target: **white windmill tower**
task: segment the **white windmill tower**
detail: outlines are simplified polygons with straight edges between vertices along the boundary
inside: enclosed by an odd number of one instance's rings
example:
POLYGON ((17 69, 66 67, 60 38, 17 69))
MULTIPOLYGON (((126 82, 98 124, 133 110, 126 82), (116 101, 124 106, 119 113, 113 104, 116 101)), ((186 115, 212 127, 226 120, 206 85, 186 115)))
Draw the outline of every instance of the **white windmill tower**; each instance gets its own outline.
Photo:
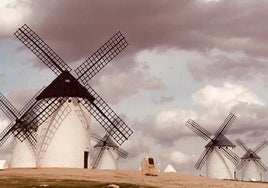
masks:
MULTIPOLYGON (((89 155, 90 143, 90 113, 117 143, 121 145, 133 132, 108 105, 88 84, 89 80, 116 56, 128 45, 122 34, 118 32, 90 57, 75 70, 76 76, 71 75, 71 69, 43 40, 26 25, 24 25, 15 32, 15 36, 24 44, 44 63, 58 76, 36 97, 35 96, 33 105, 16 121, 5 129, 0 135, 0 144, 6 140, 11 134, 23 141, 26 139, 33 139, 36 145, 35 156, 35 161, 37 167, 70 167, 87 168, 89 155)), ((13 161, 21 161, 21 152, 16 152, 13 156, 13 161)), ((23 161, 22 164, 15 164, 14 166, 24 166, 23 161)), ((18 144, 14 150, 18 150, 17 148, 22 144, 18 144)))
POLYGON ((92 133, 92 137, 99 141, 97 143, 94 147, 94 151, 92 163, 91 165, 92 169, 118 169, 118 159, 119 157, 124 158, 126 158, 128 154, 129 153, 119 147, 110 137, 107 133, 103 138, 99 138, 99 137, 93 134, 92 133))
POLYGON ((195 165, 196 169, 200 170, 206 162, 206 173, 207 177, 217 178, 224 179, 233 179, 234 175, 235 169, 239 162, 239 158, 233 151, 235 145, 231 141, 227 139, 224 135, 232 124, 236 117, 234 114, 230 113, 215 133, 214 136, 208 131, 202 127, 192 120, 190 119, 186 122, 186 126, 199 136, 203 138, 204 140, 209 141, 205 148, 205 149, 199 158, 195 165))
POLYGON ((242 180, 247 181, 262 181, 262 173, 266 172, 268 168, 267 167, 261 160, 261 158, 257 153, 261 151, 264 147, 268 145, 268 141, 266 139, 253 149, 253 150, 247 147, 244 142, 243 142, 239 139, 237 139, 236 142, 246 153, 241 157, 240 165, 239 163, 238 169, 241 170, 242 180))

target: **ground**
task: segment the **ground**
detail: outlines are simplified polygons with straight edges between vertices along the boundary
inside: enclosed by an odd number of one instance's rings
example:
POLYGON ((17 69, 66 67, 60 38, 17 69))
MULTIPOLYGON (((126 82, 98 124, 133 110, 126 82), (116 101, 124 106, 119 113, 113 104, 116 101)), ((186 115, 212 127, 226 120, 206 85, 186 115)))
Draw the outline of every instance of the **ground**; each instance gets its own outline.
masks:
POLYGON ((16 169, 8 169, 0 171, 0 187, 16 188, 29 187, 33 188, 42 187, 94 187, 98 188, 102 187, 104 188, 111 184, 116 184, 120 186, 120 188, 151 188, 155 187, 176 188, 223 188, 268 188, 268 183, 262 182, 245 182, 230 180, 221 180, 196 176, 180 174, 178 173, 171 173, 159 172, 157 176, 146 176, 137 170, 96 170, 82 169, 60 168, 48 168, 32 169, 18 168, 16 169))

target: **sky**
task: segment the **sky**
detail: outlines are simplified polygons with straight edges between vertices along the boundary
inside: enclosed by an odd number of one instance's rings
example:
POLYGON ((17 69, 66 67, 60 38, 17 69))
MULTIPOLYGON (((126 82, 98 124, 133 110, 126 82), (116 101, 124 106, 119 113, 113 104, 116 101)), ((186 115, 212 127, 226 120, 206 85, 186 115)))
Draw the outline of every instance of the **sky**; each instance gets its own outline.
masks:
MULTIPOLYGON (((48 2, 44 0, 0 0, 0 90, 19 110, 43 86, 49 84, 55 77, 52 71, 46 66, 15 38, 13 34, 21 25, 26 24, 36 32, 73 70, 82 63, 115 33, 120 30, 130 45, 94 77, 90 80, 90 84, 99 94, 135 132, 121 147, 129 152, 128 158, 120 160, 119 167, 125 169, 138 169, 143 158, 149 156, 154 157, 157 169, 162 170, 170 163, 179 173, 195 174, 204 173, 195 170, 193 166, 206 145, 205 141, 193 133, 184 125, 190 117, 211 132, 215 132, 230 111, 238 117, 225 135, 233 142, 238 138, 244 141, 248 146, 253 148, 268 137, 268 100, 267 95, 268 47, 268 27, 266 21, 268 14, 268 1, 238 0, 234 1, 222 0, 153 0, 144 1, 140 0, 112 0, 108 1, 100 0, 52 0, 48 2)), ((268 147, 258 154, 263 157, 263 161, 268 167, 268 147)), ((1 129, 5 127, 9 121, 4 115, 0 114, 1 129)), ((9 153, 11 142, 2 148, 2 155, 9 153)), ((236 146, 236 153, 241 157, 244 153, 240 148, 236 146)), ((99 125, 93 123, 93 129, 98 130, 99 125)))

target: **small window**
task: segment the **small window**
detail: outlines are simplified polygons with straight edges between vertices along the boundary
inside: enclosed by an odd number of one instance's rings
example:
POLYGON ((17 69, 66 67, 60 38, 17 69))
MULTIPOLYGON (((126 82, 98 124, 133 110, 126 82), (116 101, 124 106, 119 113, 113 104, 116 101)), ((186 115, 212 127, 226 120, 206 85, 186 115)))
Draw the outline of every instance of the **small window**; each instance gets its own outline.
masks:
POLYGON ((150 165, 154 165, 154 161, 153 158, 148 158, 148 161, 150 165))
POLYGON ((66 84, 67 83, 70 83, 70 79, 65 79, 66 84))

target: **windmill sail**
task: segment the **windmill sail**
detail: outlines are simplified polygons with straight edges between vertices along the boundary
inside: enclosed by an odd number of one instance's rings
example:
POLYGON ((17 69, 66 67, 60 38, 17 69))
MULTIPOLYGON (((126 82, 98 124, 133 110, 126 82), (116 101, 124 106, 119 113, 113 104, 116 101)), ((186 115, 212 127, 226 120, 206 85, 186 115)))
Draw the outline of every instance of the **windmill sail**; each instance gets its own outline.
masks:
POLYGON ((93 137, 98 141, 96 145, 94 146, 95 152, 92 163, 92 167, 93 169, 97 168, 116 169, 117 169, 117 160, 117 156, 113 154, 116 154, 122 158, 126 158, 128 154, 129 153, 119 147, 110 137, 107 133, 102 139, 101 137, 101 139, 97 136, 93 134, 93 137))
POLYGON ((238 167, 239 170, 242 170, 242 179, 245 180, 251 180, 253 179, 258 181, 262 181, 262 177, 261 174, 262 172, 266 172, 268 169, 268 167, 262 162, 261 157, 256 153, 259 153, 264 147, 268 145, 268 141, 266 139, 253 149, 251 149, 248 147, 246 145, 242 140, 238 139, 237 138, 236 142, 245 152, 243 156, 242 155, 241 160, 238 167))
MULTIPOLYGON (((36 141, 36 136, 34 133, 32 134, 29 133, 29 130, 25 129, 21 132, 22 127, 25 123, 22 119, 24 116, 34 108, 37 102, 35 98, 36 96, 40 94, 43 89, 42 87, 42 89, 38 91, 34 97, 26 104, 20 112, 17 111, 17 110, 5 96, 1 93, 0 94, 0 107, 4 112, 10 119, 12 122, 1 132, 0 137, 0 147, 6 142, 11 135, 12 134, 16 137, 22 137, 19 135, 25 135, 29 136, 28 139, 33 147, 35 147, 36 141)), ((23 141, 23 140, 24 139, 20 140, 23 141)))
POLYGON ((128 46, 128 44, 121 32, 118 32, 112 37, 81 65, 76 69, 75 70, 76 74, 78 75, 78 79, 82 81, 85 84, 87 84, 89 80, 93 77, 104 67, 113 59, 123 50, 128 46))
POLYGON ((36 33, 30 28, 25 24, 17 30, 14 34, 17 38, 33 52, 37 57, 51 69, 54 73, 58 75, 64 71, 71 71, 71 68, 53 51, 36 33))
MULTIPOLYGON (((5 101, 0 106, 8 117, 14 121, 0 134, 0 145, 6 141, 10 135, 13 135, 23 142, 26 139, 35 146, 37 141, 37 132, 42 124, 42 131, 46 122, 53 123, 61 115, 60 111, 64 103, 70 103, 71 112, 65 117, 71 121, 63 121, 63 125, 68 124, 72 121, 76 122, 83 127, 83 131, 90 133, 88 123, 90 122, 89 117, 89 113, 94 117, 113 139, 120 145, 127 140, 134 133, 125 123, 108 105, 88 84, 89 80, 119 54, 123 50, 128 46, 126 39, 119 31, 103 45, 91 56, 75 70, 76 76, 71 74, 72 69, 59 57, 28 25, 23 25, 13 34, 27 47, 48 67, 58 76, 32 100, 19 112, 12 108, 8 102, 4 98, 0 96, 0 100, 5 101), (13 110, 7 110, 8 108, 13 110), (85 129, 85 124, 87 124, 85 129)), ((44 155, 50 156, 49 147, 40 146, 40 144, 52 144, 55 142, 43 140, 38 146, 43 150, 39 152, 42 159, 38 160, 38 164, 47 159, 44 155)), ((80 141, 80 147, 78 153, 89 153, 88 148, 88 140, 83 137, 80 141)), ((116 153, 123 157, 127 157, 127 152, 118 148, 116 153)), ((47 137, 57 139, 57 135, 61 135, 54 132, 52 136, 46 132, 47 137)), ((82 160, 86 163, 87 159, 82 160)), ((63 130, 59 128, 57 130, 63 130)), ((58 161, 63 161, 59 159, 58 161)))
POLYGON ((117 33, 89 58, 84 63, 78 67, 75 71, 79 78, 76 78, 70 74, 71 69, 43 40, 32 30, 26 25, 24 25, 15 32, 15 36, 33 52, 44 63, 58 76, 50 85, 50 86, 43 91, 37 99, 40 100, 49 97, 78 97, 82 99, 82 103, 91 114, 105 129, 115 140, 120 146, 133 132, 119 117, 90 86, 87 85, 89 80, 106 65, 113 59, 124 49, 127 47, 128 43, 120 32, 117 33), (64 89, 57 89, 63 85, 65 85, 64 89))
POLYGON ((234 166, 238 166, 240 159, 230 148, 234 148, 236 146, 224 136, 234 121, 236 117, 234 114, 230 113, 221 125, 213 135, 208 131, 194 121, 190 119, 186 122, 186 126, 190 129, 197 135, 204 139, 204 140, 209 141, 207 145, 205 145, 205 149, 200 156, 194 166, 197 170, 201 170, 205 163, 207 164, 207 174, 209 177, 226 178, 232 178, 229 172, 231 167, 234 172, 234 166), (218 173, 218 171, 224 171, 222 174, 218 173), (214 162, 218 164, 218 169, 215 164, 214 166, 214 162), (220 155, 222 157, 216 157, 220 155))

